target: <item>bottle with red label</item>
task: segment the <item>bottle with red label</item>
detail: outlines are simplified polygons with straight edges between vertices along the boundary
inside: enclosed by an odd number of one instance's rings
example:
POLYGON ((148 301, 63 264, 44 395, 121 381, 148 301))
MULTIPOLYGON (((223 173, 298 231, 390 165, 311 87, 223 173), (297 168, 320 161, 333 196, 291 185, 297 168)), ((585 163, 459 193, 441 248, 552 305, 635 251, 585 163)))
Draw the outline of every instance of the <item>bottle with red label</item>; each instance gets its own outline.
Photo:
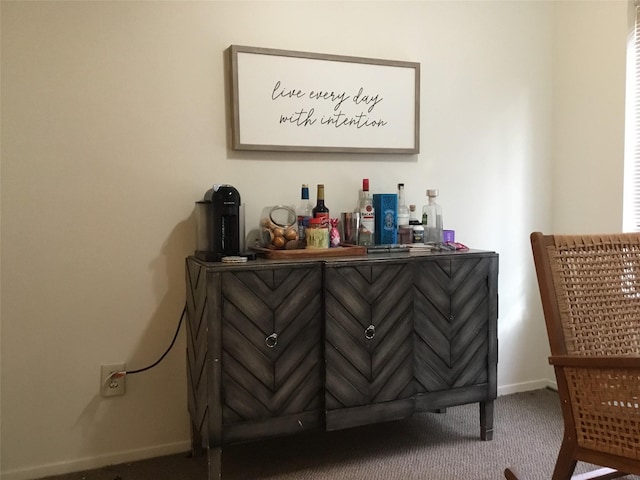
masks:
POLYGON ((375 212, 373 204, 373 197, 369 190, 369 179, 365 178, 362 182, 362 193, 360 203, 360 226, 358 243, 361 245, 374 245, 375 220, 375 212))
POLYGON ((322 224, 328 228, 330 220, 329 217, 329 210, 325 203, 324 184, 317 184, 317 202, 315 206, 312 211, 313 218, 320 218, 323 220, 322 224))

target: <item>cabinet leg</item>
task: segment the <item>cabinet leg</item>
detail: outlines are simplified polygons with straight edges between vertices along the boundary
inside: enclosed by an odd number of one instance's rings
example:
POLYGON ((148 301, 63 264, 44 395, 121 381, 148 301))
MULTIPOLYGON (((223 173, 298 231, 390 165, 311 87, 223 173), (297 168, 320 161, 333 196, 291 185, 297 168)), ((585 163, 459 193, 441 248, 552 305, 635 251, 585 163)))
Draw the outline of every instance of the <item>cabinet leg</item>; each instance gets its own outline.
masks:
POLYGON ((221 447, 210 447, 208 450, 208 480, 221 480, 221 459, 222 451, 221 447))
POLYGON ((493 440, 494 409, 494 400, 488 401, 483 401, 479 403, 480 411, 480 418, 481 440, 488 441, 493 440))
POLYGON ((201 456, 204 452, 202 444, 202 438, 200 433, 198 429, 195 424, 191 421, 191 444, 192 456, 195 457, 201 456))

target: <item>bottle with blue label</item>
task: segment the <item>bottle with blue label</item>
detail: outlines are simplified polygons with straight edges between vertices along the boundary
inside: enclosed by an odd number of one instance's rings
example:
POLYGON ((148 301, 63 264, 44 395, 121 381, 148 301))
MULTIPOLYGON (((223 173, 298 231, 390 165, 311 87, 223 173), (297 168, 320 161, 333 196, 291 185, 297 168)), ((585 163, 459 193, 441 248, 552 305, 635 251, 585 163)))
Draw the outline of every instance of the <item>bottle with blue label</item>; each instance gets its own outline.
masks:
POLYGON ((373 201, 376 214, 375 227, 375 244, 382 245, 397 244, 397 203, 398 195, 394 193, 392 194, 374 194, 373 201))

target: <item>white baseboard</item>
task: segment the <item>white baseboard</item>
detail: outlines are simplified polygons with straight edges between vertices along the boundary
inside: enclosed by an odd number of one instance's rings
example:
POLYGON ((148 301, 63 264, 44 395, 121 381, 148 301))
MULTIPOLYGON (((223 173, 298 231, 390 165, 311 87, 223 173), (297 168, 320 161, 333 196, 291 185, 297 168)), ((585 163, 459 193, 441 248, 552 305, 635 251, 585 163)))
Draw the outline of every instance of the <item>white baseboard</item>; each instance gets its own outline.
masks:
POLYGON ((26 468, 0 472, 0 479, 5 480, 26 480, 93 469, 111 465, 136 461, 162 456, 175 454, 189 451, 191 447, 190 441, 183 441, 174 443, 155 446, 139 449, 117 452, 109 454, 38 466, 26 468))
POLYGON ((504 385, 498 387, 497 392, 498 396, 535 390, 546 388, 557 390, 557 386, 556 382, 548 379, 540 379, 540 380, 525 382, 516 384, 504 385))

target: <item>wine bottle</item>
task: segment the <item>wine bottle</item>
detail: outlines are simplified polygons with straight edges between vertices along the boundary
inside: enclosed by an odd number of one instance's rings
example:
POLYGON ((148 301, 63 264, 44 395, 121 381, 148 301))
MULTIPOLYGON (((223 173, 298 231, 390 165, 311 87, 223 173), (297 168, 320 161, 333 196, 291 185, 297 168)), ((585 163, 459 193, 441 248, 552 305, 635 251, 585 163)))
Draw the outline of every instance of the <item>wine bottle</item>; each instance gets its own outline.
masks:
POLYGON ((313 218, 323 218, 323 227, 325 224, 328 228, 330 222, 329 217, 329 208, 325 204, 325 197, 324 184, 317 184, 317 202, 315 206, 312 211, 313 218))

